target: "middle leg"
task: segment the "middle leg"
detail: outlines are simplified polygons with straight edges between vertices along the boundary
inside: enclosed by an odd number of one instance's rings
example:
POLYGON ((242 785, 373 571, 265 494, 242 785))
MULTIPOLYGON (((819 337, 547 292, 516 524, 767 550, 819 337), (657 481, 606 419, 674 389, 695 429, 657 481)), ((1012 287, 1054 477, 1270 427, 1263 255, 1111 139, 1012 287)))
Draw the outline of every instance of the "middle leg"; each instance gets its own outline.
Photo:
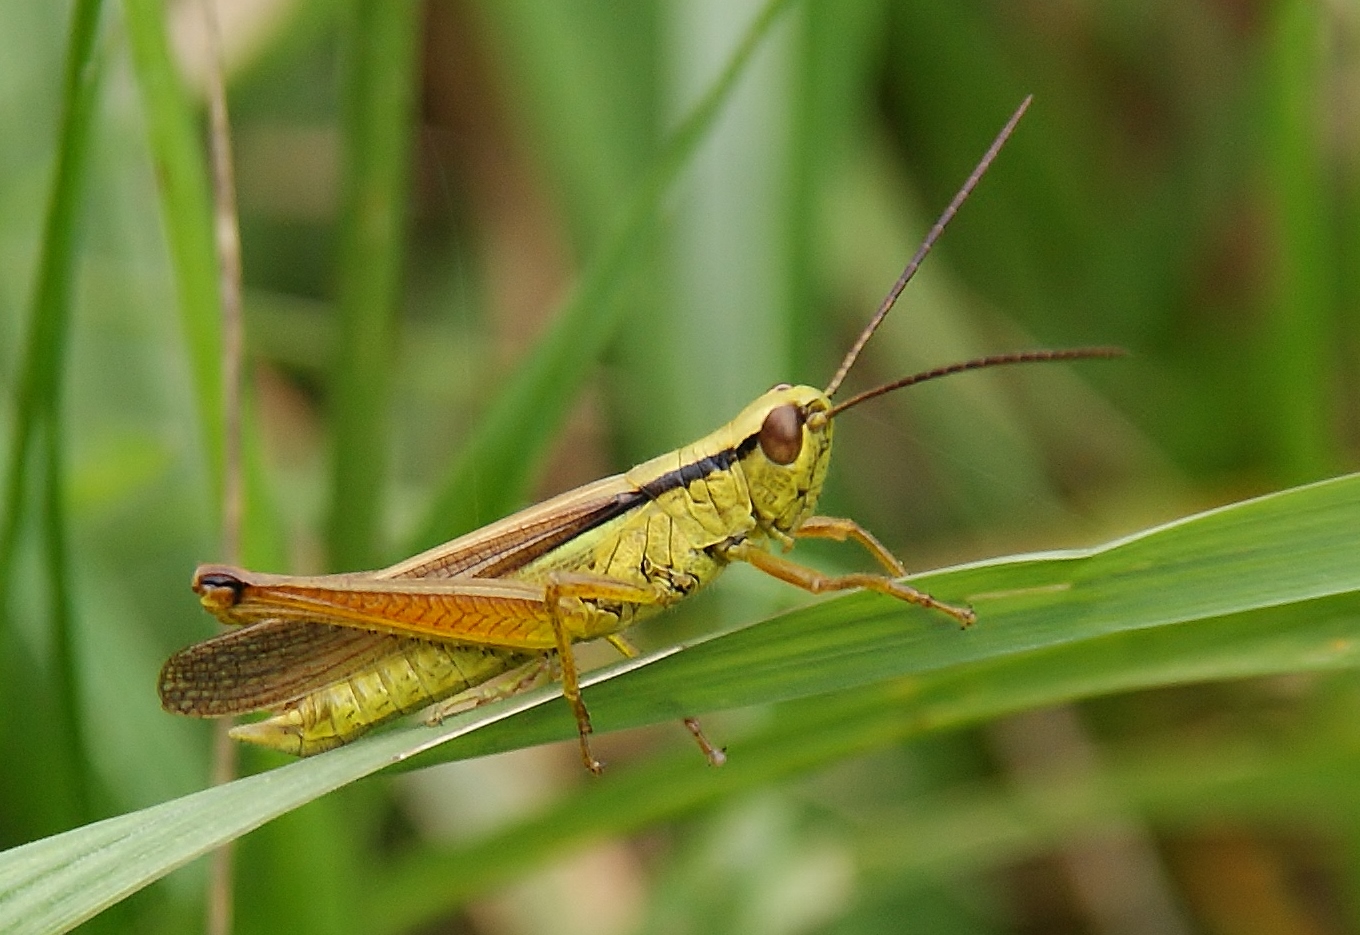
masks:
MULTIPOLYGON (((571 572, 554 572, 548 578, 545 589, 545 602, 549 609, 554 638, 561 671, 563 694, 576 718, 582 762, 595 776, 603 772, 603 766, 591 753, 589 735, 594 732, 589 713, 581 694, 579 675, 572 648, 572 638, 567 625, 571 614, 568 601, 575 598, 581 601, 602 600, 641 605, 662 603, 662 595, 655 589, 603 577, 571 572)), ((620 645, 611 638, 616 648, 620 645)))

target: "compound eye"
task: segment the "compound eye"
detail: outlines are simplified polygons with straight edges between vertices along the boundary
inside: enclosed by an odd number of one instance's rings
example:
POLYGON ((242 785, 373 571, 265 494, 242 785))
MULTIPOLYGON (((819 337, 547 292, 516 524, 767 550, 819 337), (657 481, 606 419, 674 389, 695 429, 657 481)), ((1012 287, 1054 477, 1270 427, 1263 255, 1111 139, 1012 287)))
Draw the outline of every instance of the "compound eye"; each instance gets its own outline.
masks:
POLYGON ((777 407, 769 412, 761 427, 758 438, 761 449, 767 458, 776 464, 785 465, 793 463, 799 455, 802 445, 802 431, 804 416, 800 408, 791 404, 777 407))

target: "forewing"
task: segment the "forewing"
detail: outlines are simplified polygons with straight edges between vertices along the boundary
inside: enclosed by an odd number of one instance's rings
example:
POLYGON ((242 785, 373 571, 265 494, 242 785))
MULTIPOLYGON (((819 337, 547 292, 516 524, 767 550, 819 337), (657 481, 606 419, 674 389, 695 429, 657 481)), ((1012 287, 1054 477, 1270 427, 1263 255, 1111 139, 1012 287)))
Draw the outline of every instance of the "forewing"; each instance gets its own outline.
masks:
POLYGON ((492 578, 508 575, 574 538, 647 502, 648 496, 623 475, 616 475, 564 493, 373 574, 376 579, 463 577, 492 578))
POLYGON ((162 669, 159 689, 165 709, 196 716, 219 716, 277 707, 373 664, 413 638, 538 650, 554 647, 541 589, 499 578, 646 501, 646 495, 620 474, 574 490, 378 572, 309 578, 263 575, 224 566, 202 566, 197 577, 218 573, 237 578, 243 586, 235 603, 211 609, 220 619, 242 627, 173 654, 162 669))
POLYGON ((310 577, 263 574, 225 566, 201 566, 198 581, 207 601, 222 605, 214 610, 224 619, 243 624, 269 620, 332 624, 403 636, 447 642, 467 642, 510 649, 547 650, 555 646, 544 585, 511 579, 456 578, 380 579, 365 575, 341 575, 310 577))

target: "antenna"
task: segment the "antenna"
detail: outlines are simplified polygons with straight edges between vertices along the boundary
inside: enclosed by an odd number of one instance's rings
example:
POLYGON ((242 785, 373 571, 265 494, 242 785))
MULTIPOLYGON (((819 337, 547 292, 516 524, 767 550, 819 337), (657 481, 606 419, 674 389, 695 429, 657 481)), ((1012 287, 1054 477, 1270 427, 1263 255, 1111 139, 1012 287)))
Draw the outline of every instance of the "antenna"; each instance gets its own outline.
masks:
POLYGON ((896 302, 902 292, 958 210, 979 182, 1002 147, 1012 134, 1019 121, 1030 105, 1033 95, 1027 95, 1007 122, 956 195, 932 227, 924 240, 880 305, 877 311, 848 352, 825 390, 827 397, 833 396, 856 361, 862 350, 896 302))
POLYGON ((994 355, 943 366, 902 378, 860 393, 828 410, 825 417, 829 419, 840 413, 868 400, 902 388, 953 374, 990 367, 1023 363, 1112 358, 1127 356, 1127 351, 1118 347, 1087 347, 1055 350, 1037 350, 994 355))

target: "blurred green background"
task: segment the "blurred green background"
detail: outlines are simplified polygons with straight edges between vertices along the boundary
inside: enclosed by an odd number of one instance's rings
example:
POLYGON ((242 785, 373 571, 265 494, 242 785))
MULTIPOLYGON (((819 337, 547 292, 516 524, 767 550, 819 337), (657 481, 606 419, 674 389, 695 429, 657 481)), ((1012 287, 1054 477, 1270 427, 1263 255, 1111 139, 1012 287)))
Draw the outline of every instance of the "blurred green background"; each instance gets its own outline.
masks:
MULTIPOLYGON (((537 498, 617 470, 711 430, 776 381, 823 383, 935 217, 1025 93, 1036 104, 852 375, 850 389, 977 354, 1039 346, 1123 344, 1129 360, 958 377, 876 402, 844 418, 823 512, 863 521, 914 569, 1017 551, 1087 545, 1193 511, 1348 470, 1356 461, 1357 292, 1360 288, 1360 12, 1354 4, 1229 0, 1084 3, 814 0, 790 4, 648 223, 626 227, 672 132, 710 87, 763 4, 741 0, 435 0, 427 4, 235 0, 222 5, 245 268, 249 565, 293 573, 378 567, 537 498), (518 369, 562 308, 580 315, 572 356, 511 439, 495 436, 518 369)), ((216 284, 203 266, 208 220, 202 150, 202 48, 197 4, 8 2, 0 5, 0 382, 0 451, 8 473, 0 574, 5 715, 0 735, 0 845, 7 847, 205 786, 210 728, 160 712, 154 681, 166 654, 215 630, 186 587, 195 564, 219 558, 216 284), (60 136, 64 70, 77 9, 90 18, 89 147, 60 136), (69 237, 43 234, 58 159, 85 158, 69 237), (54 246, 71 256, 68 304, 38 274, 54 246)), ((513 879, 403 923, 410 932, 1360 932, 1360 814, 1353 797, 1303 823, 1290 810, 1290 750, 1326 747, 1357 686, 1345 675, 1232 682, 1119 696, 896 745, 580 849, 520 835, 501 852, 513 879), (1154 750, 1247 743, 1284 738, 1246 817, 1188 793, 1169 808, 1017 833, 984 855, 948 850, 1055 781, 1080 784, 1154 750), (884 827, 914 828, 947 857, 912 856, 884 827)), ((537 749, 356 784, 269 825, 239 847, 238 931, 347 932, 374 912, 364 881, 425 853, 482 839, 585 785, 573 746, 537 749)), ((738 570, 694 607, 645 626, 644 647, 801 602, 801 596, 738 570)), ((179 932, 199 925, 204 873, 195 865, 140 893, 90 925, 114 931, 179 932)), ((687 741, 674 726, 599 739, 620 773, 687 741)), ((718 737, 758 729, 763 713, 742 710, 708 723, 718 737)), ((858 561, 852 549, 799 547, 825 568, 858 561)))

